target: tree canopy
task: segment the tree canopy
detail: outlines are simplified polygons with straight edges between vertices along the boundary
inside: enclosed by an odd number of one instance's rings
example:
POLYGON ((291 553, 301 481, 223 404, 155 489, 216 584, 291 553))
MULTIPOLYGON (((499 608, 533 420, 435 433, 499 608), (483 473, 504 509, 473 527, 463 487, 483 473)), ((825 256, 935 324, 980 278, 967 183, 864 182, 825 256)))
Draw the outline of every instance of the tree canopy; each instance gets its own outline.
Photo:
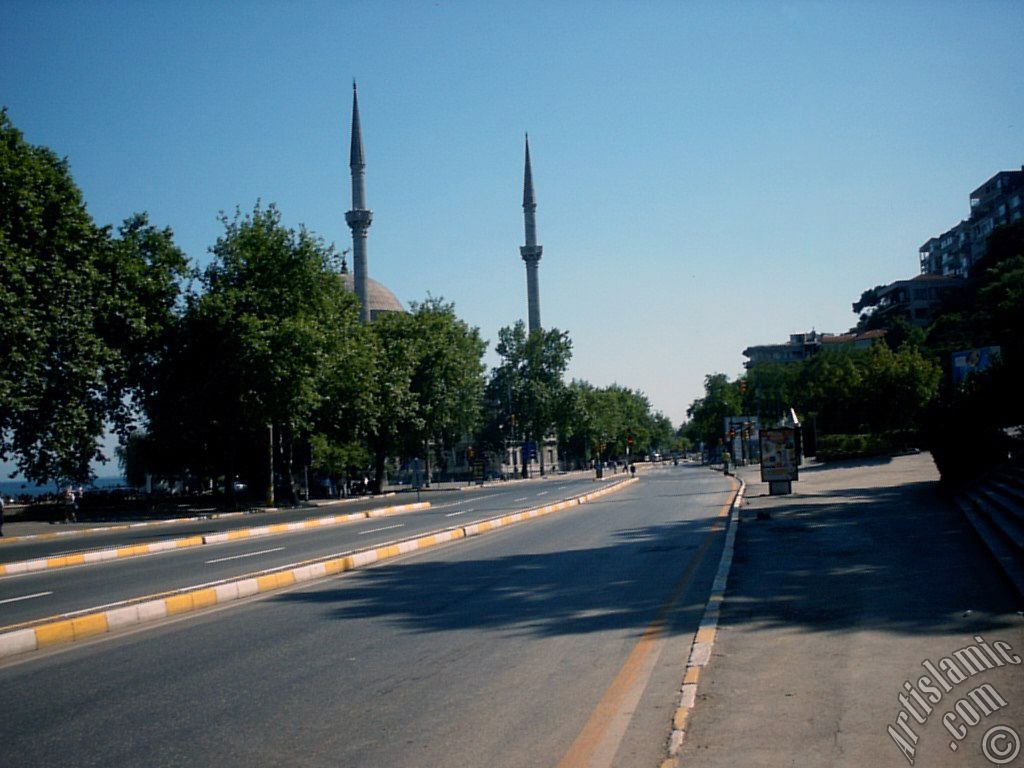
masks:
POLYGON ((479 423, 485 369, 482 360, 486 347, 477 328, 471 327, 456 316, 454 306, 439 299, 430 298, 412 306, 410 313, 385 313, 370 326, 376 342, 377 375, 374 383, 375 411, 368 437, 375 459, 375 484, 380 488, 385 458, 392 455, 423 455, 429 441, 450 445, 473 432, 479 423))
POLYGON ((66 162, 47 148, 28 144, 4 111, 0 111, 0 403, 0 459, 13 458, 24 477, 41 483, 50 480, 81 482, 89 478, 91 461, 103 458, 98 445, 108 424, 124 432, 132 425, 141 392, 149 385, 153 366, 178 309, 181 282, 188 274, 186 258, 174 245, 170 230, 156 230, 141 213, 126 220, 117 237, 93 222, 66 162))
POLYGON ((161 367, 159 382, 146 403, 152 435, 192 472, 224 476, 228 495, 236 472, 256 483, 267 453, 267 427, 274 429, 276 451, 283 466, 288 467, 295 451, 306 446, 311 434, 351 435, 370 408, 365 395, 372 372, 372 356, 364 329, 359 324, 355 297, 345 288, 334 263, 334 253, 308 231, 284 228, 277 207, 256 205, 251 214, 222 217, 224 232, 211 250, 213 259, 201 276, 202 293, 192 297, 161 367))
MULTIPOLYGON (((487 397, 490 402, 503 404, 502 410, 507 415, 514 416, 522 439, 536 443, 552 433, 567 402, 564 375, 572 354, 572 344, 568 333, 556 329, 538 330, 528 334, 522 321, 499 330, 496 351, 502 361, 492 372, 487 389, 487 397)), ((543 452, 538 450, 543 471, 543 452)))

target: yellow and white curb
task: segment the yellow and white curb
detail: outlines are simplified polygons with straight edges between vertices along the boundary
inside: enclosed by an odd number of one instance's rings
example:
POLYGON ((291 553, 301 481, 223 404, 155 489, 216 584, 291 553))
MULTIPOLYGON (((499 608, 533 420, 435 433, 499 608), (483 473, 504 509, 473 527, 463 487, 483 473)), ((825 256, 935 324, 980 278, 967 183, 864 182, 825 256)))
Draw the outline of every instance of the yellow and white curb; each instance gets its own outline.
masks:
POLYGON ((258 537, 331 526, 352 522, 359 520, 387 516, 426 509, 431 507, 431 502, 416 502, 413 503, 346 514, 321 517, 288 523, 282 523, 230 531, 222 533, 201 536, 204 544, 216 544, 246 538, 258 537))
POLYGON ((673 719, 673 727, 668 746, 668 758, 662 763, 661 768, 674 768, 678 764, 676 758, 684 742, 688 720, 696 701, 697 689, 701 670, 709 663, 717 633, 717 628, 732 561, 740 506, 746 485, 741 479, 740 486, 730 508, 727 531, 722 554, 706 607, 691 645, 680 693, 680 702, 673 719))
POLYGON ((249 575, 243 578, 186 588, 169 593, 131 601, 108 610, 68 614, 31 626, 0 633, 0 659, 47 648, 54 645, 74 642, 135 625, 205 608, 300 583, 331 576, 412 552, 472 536, 588 502, 637 481, 627 479, 592 493, 542 507, 465 526, 440 531, 350 554, 336 556, 311 563, 294 565, 249 575))
POLYGON ((178 549, 226 542, 246 538, 281 534, 296 531, 336 525, 363 519, 379 517, 425 509, 431 506, 428 501, 382 508, 343 515, 336 515, 309 519, 300 521, 233 530, 219 534, 198 535, 154 543, 130 545, 120 547, 0 564, 0 576, 6 576, 133 557, 178 549))
POLYGON ((0 564, 0 576, 14 575, 45 570, 93 563, 143 555, 158 552, 203 545, 203 536, 192 536, 184 538, 145 544, 139 544, 81 553, 74 553, 30 560, 0 564))
POLYGON ((44 533, 0 538, 0 545, 18 543, 28 541, 80 536, 101 533, 106 533, 146 527, 185 523, 228 518, 250 514, 246 512, 229 512, 212 514, 133 523, 124 523, 88 528, 65 530, 44 533))

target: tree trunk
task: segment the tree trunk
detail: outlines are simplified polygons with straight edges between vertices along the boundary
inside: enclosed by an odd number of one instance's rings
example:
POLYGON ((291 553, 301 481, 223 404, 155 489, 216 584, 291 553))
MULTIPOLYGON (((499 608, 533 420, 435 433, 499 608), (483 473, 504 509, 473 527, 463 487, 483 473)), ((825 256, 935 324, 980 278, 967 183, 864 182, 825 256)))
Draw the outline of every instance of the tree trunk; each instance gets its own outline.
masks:
POLYGON ((386 456, 384 452, 378 451, 375 455, 375 463, 374 468, 375 472, 374 487, 374 492, 378 494, 382 493, 384 480, 385 470, 386 456))
POLYGON ((224 463, 224 490, 225 506, 234 507, 236 503, 234 485, 234 472, 233 449, 229 447, 225 450, 224 463))
POLYGON ((425 447, 425 468, 426 474, 425 483, 420 483, 427 488, 431 488, 431 444, 429 439, 427 439, 425 447))

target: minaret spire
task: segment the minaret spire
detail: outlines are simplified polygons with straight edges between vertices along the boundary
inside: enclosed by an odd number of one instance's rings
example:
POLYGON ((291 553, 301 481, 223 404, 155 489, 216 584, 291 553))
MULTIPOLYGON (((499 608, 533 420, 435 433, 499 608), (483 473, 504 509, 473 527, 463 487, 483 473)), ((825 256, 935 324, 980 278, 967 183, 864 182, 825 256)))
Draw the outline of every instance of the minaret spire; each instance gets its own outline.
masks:
POLYGON ((533 184, 528 134, 525 138, 525 160, 523 202, 526 244, 520 248, 521 256, 526 265, 528 301, 528 330, 530 334, 541 329, 539 298, 538 266, 542 253, 542 247, 536 243, 536 224, 535 219, 536 203, 533 184))
POLYGON ((364 324, 370 321, 367 292, 368 284, 367 233, 372 221, 372 212, 366 208, 364 174, 365 168, 356 83, 353 79, 353 91, 350 160, 350 167, 352 178, 352 209, 346 213, 346 220, 352 231, 353 241, 353 280, 356 294, 360 304, 360 319, 364 324))

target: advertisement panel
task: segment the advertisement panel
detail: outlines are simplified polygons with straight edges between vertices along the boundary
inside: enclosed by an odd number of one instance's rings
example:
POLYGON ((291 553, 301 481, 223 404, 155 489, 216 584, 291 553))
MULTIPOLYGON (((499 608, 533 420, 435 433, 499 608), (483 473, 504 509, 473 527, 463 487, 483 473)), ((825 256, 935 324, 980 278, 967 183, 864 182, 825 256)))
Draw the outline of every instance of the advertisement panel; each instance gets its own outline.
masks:
POLYGON ((781 428, 765 429, 760 430, 761 444, 761 480, 765 482, 798 480, 798 464, 796 430, 792 428, 781 428))
POLYGON ((952 352, 952 370, 954 386, 961 384, 967 377, 971 373, 984 371, 993 365, 1000 355, 1002 349, 998 346, 989 346, 974 349, 952 352))

